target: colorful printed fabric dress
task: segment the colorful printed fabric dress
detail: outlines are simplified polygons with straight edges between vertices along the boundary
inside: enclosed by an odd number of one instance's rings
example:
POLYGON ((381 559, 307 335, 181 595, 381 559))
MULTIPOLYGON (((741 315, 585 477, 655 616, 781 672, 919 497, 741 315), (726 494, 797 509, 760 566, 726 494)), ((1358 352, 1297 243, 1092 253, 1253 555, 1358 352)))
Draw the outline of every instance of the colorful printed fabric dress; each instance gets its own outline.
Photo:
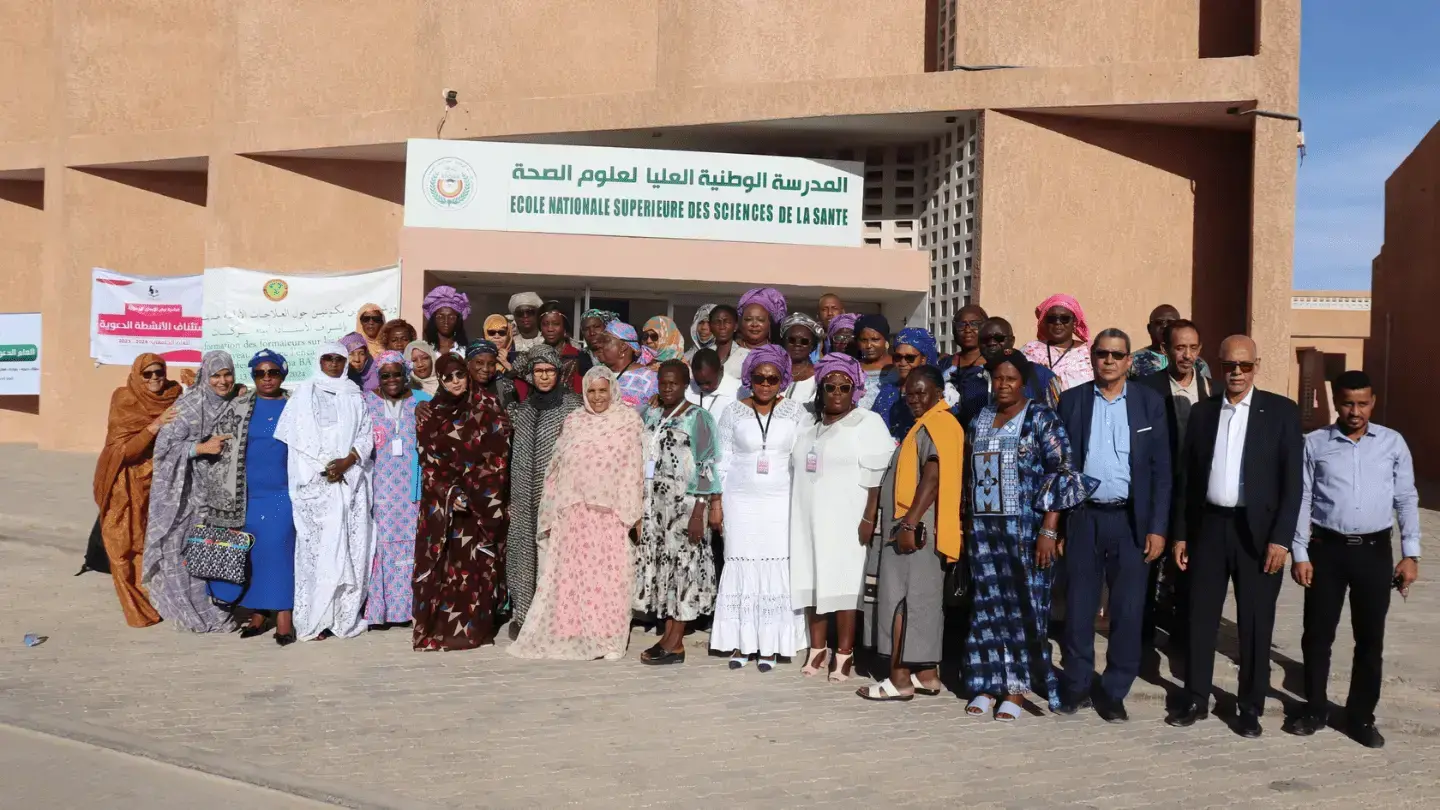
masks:
POLYGON ((408 623, 413 619, 413 578, 419 509, 419 479, 415 407, 418 403, 430 400, 430 394, 416 390, 412 395, 396 402, 389 402, 375 392, 365 394, 366 407, 370 415, 375 443, 375 462, 372 474, 372 516, 376 546, 369 582, 364 617, 369 625, 408 623))
POLYGON ((973 537, 965 546, 972 582, 973 614, 961 670, 967 698, 982 694, 998 697, 1032 691, 1046 697, 1052 710, 1060 701, 1047 635, 1054 567, 1042 570, 1034 565, 1038 533, 1046 511, 1061 511, 1082 503, 1097 483, 1071 468, 1071 445, 1063 424, 1055 412, 1033 401, 1001 428, 992 427, 997 409, 992 405, 985 406, 969 426, 971 443, 964 482, 964 509, 973 537))
POLYGON ((473 399, 443 401, 437 394, 427 418, 418 424, 422 481, 421 515, 415 548, 413 647, 417 650, 463 650, 492 643, 497 629, 505 621, 508 598, 504 577, 508 507, 508 462, 511 425, 496 397, 485 392, 473 399))
POLYGON ((644 442, 647 471, 653 463, 653 473, 646 482, 642 528, 636 563, 634 611, 650 617, 691 621, 712 611, 716 595, 715 568, 711 543, 692 543, 687 535, 690 518, 697 500, 720 493, 720 480, 715 465, 718 458, 717 426, 709 413, 691 405, 678 415, 667 418, 660 408, 651 408, 644 416, 644 442))

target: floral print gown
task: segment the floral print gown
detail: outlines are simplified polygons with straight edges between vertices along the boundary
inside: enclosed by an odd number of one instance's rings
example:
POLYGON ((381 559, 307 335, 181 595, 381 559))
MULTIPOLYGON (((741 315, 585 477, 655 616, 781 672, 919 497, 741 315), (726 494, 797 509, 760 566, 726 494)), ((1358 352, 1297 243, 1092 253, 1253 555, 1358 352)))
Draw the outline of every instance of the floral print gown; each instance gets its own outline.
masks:
POLYGON ((714 554, 708 539, 696 544, 687 536, 690 518, 697 500, 721 492, 715 463, 718 457, 718 438, 716 424, 708 412, 692 405, 676 416, 666 418, 662 408, 651 408, 644 416, 644 442, 647 473, 642 524, 637 555, 634 610, 648 617, 691 621, 713 610, 716 593, 714 554))

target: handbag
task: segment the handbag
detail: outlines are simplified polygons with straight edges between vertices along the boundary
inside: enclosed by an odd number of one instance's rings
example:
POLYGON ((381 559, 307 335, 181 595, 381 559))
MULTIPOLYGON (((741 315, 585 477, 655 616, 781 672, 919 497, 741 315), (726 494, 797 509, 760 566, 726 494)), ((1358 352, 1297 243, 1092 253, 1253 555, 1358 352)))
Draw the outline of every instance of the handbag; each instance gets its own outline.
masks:
POLYGON ((249 580, 249 555, 254 543, 254 536, 241 531, 197 524, 188 534, 183 555, 183 563, 191 576, 202 579, 220 581, 244 586, 249 580))
POLYGON ((970 595, 970 575, 968 563, 963 549, 961 555, 956 561, 946 564, 943 581, 943 603, 945 607, 951 607, 962 606, 967 602, 970 595))

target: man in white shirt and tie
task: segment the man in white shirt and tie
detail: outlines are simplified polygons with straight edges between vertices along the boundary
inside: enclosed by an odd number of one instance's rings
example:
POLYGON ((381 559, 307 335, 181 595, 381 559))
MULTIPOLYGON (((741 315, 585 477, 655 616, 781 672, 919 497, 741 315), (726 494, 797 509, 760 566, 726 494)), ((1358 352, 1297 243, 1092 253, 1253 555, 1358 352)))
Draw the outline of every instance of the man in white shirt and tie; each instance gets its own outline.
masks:
POLYGON ((1256 344, 1246 335, 1227 337, 1220 349, 1223 395, 1197 404, 1191 414, 1182 451, 1181 479, 1174 496, 1180 501, 1173 553, 1177 564, 1190 578, 1190 611, 1186 698, 1165 720, 1171 725, 1184 728, 1208 716, 1217 634, 1228 585, 1234 583, 1239 633, 1240 673, 1236 698, 1239 711, 1235 731, 1245 737, 1258 737, 1269 681, 1269 652, 1282 573, 1293 539, 1301 501, 1303 440, 1298 406, 1286 397, 1255 389, 1253 381, 1260 364, 1256 344))

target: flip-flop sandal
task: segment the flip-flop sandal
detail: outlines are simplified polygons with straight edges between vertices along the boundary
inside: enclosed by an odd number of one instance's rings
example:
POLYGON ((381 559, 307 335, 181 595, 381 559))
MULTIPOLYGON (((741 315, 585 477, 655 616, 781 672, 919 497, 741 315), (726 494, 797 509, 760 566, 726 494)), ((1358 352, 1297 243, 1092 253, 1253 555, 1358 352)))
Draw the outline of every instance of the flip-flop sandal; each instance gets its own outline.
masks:
POLYGON ((918 677, 912 672, 910 677, 915 693, 924 696, 937 696, 941 694, 942 690, 925 687, 918 677))
POLYGON ((861 688, 856 691, 857 695, 864 699, 872 701, 898 701, 903 702, 913 700, 914 694, 905 695, 900 693, 889 678, 877 684, 872 684, 861 688))
POLYGON ((974 717, 989 717, 995 705, 995 699, 988 695, 982 694, 976 696, 967 704, 966 711, 967 715, 974 717))
POLYGON ((1002 701, 994 716, 997 721, 1008 722, 1012 722, 1020 717, 1023 712, 1023 708, 1020 704, 1010 701, 1002 701))

